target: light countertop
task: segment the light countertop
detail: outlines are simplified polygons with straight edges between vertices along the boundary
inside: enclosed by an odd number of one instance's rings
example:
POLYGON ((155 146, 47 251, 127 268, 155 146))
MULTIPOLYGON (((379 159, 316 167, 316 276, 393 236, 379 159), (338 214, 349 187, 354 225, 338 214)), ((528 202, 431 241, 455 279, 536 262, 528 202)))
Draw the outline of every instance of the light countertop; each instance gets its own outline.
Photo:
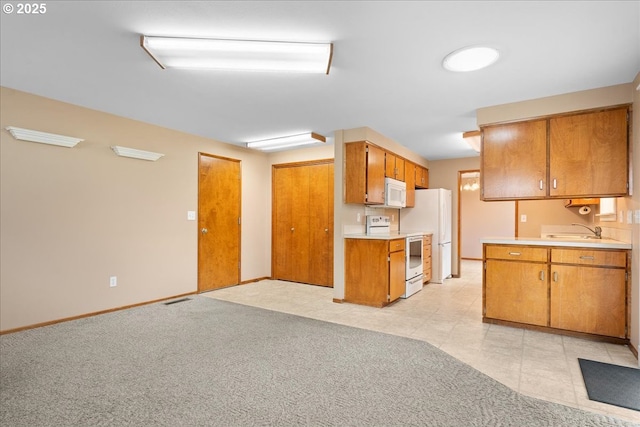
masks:
POLYGON ((567 247, 591 248, 614 249, 632 249, 632 244, 616 240, 604 238, 600 239, 582 238, 571 238, 567 239, 557 238, 543 238, 525 237, 521 238, 505 237, 487 237, 480 239, 481 243, 497 244, 520 245, 546 246, 567 247))
POLYGON ((385 234, 366 234, 364 233, 346 234, 343 237, 346 239, 363 239, 386 240, 403 239, 409 237, 419 235, 429 235, 434 234, 430 231, 411 231, 407 232, 393 232, 385 234))

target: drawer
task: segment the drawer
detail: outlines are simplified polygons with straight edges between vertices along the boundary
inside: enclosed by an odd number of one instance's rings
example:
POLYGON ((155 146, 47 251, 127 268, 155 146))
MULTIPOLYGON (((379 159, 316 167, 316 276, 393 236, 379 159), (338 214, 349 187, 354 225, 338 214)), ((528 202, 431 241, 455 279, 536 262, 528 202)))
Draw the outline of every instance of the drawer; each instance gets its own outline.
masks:
POLYGON ((432 263, 432 262, 431 258, 425 258, 423 261, 423 270, 430 269, 431 269, 432 263))
POLYGON ((554 263, 603 266, 622 267, 626 267, 627 251, 588 250, 584 249, 557 249, 555 248, 551 250, 551 262, 554 263))
POLYGON ((395 239, 389 241, 389 252, 395 252, 406 249, 405 248, 405 239, 395 239))
POLYGON ((432 235, 425 235, 423 239, 423 244, 424 246, 433 244, 432 243, 432 235))
POLYGON ((516 245, 512 246, 504 245, 485 245, 485 257, 493 259, 515 260, 524 261, 547 262, 548 248, 528 247, 516 245))
POLYGON ((431 257, 432 253, 432 249, 431 245, 427 246, 423 246, 423 257, 431 257))

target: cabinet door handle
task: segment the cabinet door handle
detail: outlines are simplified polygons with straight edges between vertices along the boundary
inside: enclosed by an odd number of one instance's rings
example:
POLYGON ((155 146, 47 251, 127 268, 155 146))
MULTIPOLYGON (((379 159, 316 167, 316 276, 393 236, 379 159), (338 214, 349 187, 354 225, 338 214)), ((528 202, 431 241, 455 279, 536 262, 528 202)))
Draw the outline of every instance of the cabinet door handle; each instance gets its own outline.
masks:
POLYGON ((557 189, 557 179, 554 178, 553 181, 553 189, 557 189))
POLYGON ((519 256, 522 254, 519 252, 509 252, 509 255, 514 256, 519 256))
POLYGON ((544 270, 542 271, 540 271, 540 280, 543 281, 545 280, 545 275, 544 270))
POLYGON ((594 256, 588 256, 585 255, 578 257, 583 260, 594 260, 594 256))
POLYGON ((558 282, 558 274, 557 272, 553 272, 553 280, 554 282, 558 282))
POLYGON ((296 229, 293 227, 291 227, 291 231, 294 231, 296 229))
POLYGON ((543 190, 543 181, 541 178, 539 181, 539 189, 542 190, 543 190))

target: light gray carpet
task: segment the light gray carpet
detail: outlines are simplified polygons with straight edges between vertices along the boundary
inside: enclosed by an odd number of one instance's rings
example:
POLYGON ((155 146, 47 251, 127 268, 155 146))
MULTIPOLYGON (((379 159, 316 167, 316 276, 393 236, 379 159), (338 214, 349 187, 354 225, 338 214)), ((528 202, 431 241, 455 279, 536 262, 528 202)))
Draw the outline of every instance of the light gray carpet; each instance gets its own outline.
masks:
POLYGON ((425 342, 249 307, 195 295, 191 300, 170 305, 160 303, 2 336, 0 340, 1 393, 0 426, 425 426, 626 426, 630 423, 522 396, 425 342))

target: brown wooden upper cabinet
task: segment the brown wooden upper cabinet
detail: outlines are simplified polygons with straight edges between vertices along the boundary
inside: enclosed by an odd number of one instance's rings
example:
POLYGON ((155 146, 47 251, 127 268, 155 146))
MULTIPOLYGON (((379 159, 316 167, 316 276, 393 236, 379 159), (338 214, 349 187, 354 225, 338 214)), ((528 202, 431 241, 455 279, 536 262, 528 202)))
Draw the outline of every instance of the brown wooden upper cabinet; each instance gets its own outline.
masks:
POLYGON ((483 200, 502 199, 531 199, 544 198, 546 194, 546 146, 547 124, 546 120, 536 120, 502 125, 490 126, 483 129, 483 137, 481 165, 482 196, 483 200))
POLYGON ((354 142, 345 144, 345 203, 372 204, 384 204, 385 153, 384 150, 363 140, 362 142, 354 142))
POLYGON ((575 196, 622 196, 628 193, 628 111, 626 107, 610 110, 559 117, 550 119, 549 140, 549 192, 552 197, 575 196))
POLYGON ((429 188, 429 180, 428 169, 419 165, 416 165, 415 178, 415 187, 423 189, 429 188))
POLYGON ((482 186, 481 200, 500 200, 623 196, 628 193, 628 106, 559 115, 540 119, 504 124, 482 126, 481 176, 482 186))
POLYGON ((405 181, 405 160, 402 158, 390 152, 385 152, 385 177, 387 177, 402 181, 405 181))
POLYGON ((406 207, 415 207, 415 191, 416 187, 415 183, 416 177, 416 165, 408 161, 405 161, 405 171, 406 193, 406 207))

